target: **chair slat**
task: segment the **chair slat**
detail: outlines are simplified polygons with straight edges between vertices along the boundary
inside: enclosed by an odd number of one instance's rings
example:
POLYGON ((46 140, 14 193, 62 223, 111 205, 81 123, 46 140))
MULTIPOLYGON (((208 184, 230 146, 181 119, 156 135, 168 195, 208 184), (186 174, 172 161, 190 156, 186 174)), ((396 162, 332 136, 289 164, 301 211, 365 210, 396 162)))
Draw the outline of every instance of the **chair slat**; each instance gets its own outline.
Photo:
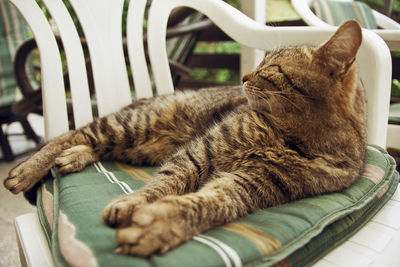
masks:
POLYGON ((40 51, 41 51, 40 56, 42 72, 42 78, 41 76, 43 95, 43 109, 45 125, 45 138, 48 140, 68 131, 68 120, 65 94, 61 61, 56 41, 51 29, 42 11, 34 0, 10 0, 20 11, 30 26, 35 38, 40 51), (46 50, 46 54, 42 52, 46 50))
MULTIPOLYGON (((252 49, 245 46, 241 46, 240 67, 240 71, 241 77, 245 75, 249 71, 257 67, 257 65, 261 62, 265 55, 265 51, 261 50, 252 49)), ((265 24, 266 20, 266 0, 251 0, 249 1, 241 1, 241 11, 248 16, 256 21, 261 24, 265 24)))
POLYGON ((63 44, 68 65, 68 72, 70 83, 75 126, 78 128, 92 121, 93 119, 88 83, 88 80, 85 65, 85 60, 79 36, 71 17, 70 16, 67 9, 61 0, 43 0, 46 5, 57 25, 63 44))
POLYGON ((144 14, 147 0, 136 0, 134 1, 130 1, 127 17, 127 45, 130 62, 134 79, 135 90, 136 94, 136 98, 147 98, 153 96, 151 83, 147 66, 144 49, 143 38, 143 30, 142 23, 143 25, 144 14))
POLYGON ((70 0, 71 3, 78 17, 84 32, 88 45, 92 65, 94 82, 96 90, 97 103, 99 116, 103 116, 116 111, 126 105, 131 103, 131 96, 130 89, 123 51, 122 36, 122 18, 123 0, 116 0, 112 1, 104 0, 70 0))

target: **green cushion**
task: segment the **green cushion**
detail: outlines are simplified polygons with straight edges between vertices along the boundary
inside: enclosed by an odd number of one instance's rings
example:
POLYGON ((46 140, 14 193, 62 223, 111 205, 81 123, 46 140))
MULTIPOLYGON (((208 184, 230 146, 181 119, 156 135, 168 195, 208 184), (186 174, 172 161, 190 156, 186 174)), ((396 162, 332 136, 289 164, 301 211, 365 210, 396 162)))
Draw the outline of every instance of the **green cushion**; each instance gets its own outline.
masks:
POLYGON ((400 124, 400 103, 395 103, 390 105, 389 116, 389 123, 398 124, 400 124))
POLYGON ((350 19, 354 19, 358 21, 363 28, 372 29, 377 29, 377 24, 375 19, 369 6, 364 3, 356 1, 325 0, 314 0, 312 4, 312 8, 317 16, 329 24, 337 26, 344 22, 345 20, 350 19))
POLYGON ((259 211, 221 227, 207 231, 162 256, 156 255, 146 258, 121 255, 113 253, 117 246, 114 240, 115 230, 105 225, 102 219, 102 210, 109 201, 117 196, 134 190, 143 185, 158 168, 152 167, 134 167, 115 162, 101 162, 88 167, 84 171, 62 177, 53 169, 54 179, 48 179, 38 190, 38 210, 40 219, 48 239, 56 266, 78 265, 87 266, 180 266, 223 266, 234 265, 269 266, 280 262, 296 266, 304 266, 317 260, 347 238, 366 223, 392 195, 397 187, 399 176, 395 169, 394 160, 382 149, 375 147, 368 147, 365 170, 361 177, 349 188, 343 191, 304 199, 288 204, 259 211))

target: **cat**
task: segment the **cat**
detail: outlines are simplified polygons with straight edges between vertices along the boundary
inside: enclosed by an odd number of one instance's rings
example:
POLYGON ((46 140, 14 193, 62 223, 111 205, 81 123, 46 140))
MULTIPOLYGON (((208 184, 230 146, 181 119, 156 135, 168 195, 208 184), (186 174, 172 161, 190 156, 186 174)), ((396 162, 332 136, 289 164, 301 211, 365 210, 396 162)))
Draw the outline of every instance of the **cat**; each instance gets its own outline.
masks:
POLYGON ((100 159, 118 160, 134 164, 161 164, 161 168, 149 183, 132 194, 122 196, 112 201, 103 211, 103 218, 111 227, 118 227, 116 237, 119 253, 143 256, 166 252, 203 231, 219 226, 258 210, 285 203, 301 198, 341 190, 351 185, 357 178, 363 168, 366 145, 366 106, 364 93, 357 75, 355 58, 362 40, 361 29, 357 22, 351 20, 342 24, 329 40, 319 46, 300 46, 281 48, 269 53, 256 69, 243 76, 243 86, 205 89, 194 91, 179 91, 171 95, 139 100, 115 113, 98 119, 82 128, 68 132, 51 141, 30 158, 11 170, 3 185, 13 193, 26 192, 44 177, 52 166, 58 166, 61 173, 75 172, 100 159))

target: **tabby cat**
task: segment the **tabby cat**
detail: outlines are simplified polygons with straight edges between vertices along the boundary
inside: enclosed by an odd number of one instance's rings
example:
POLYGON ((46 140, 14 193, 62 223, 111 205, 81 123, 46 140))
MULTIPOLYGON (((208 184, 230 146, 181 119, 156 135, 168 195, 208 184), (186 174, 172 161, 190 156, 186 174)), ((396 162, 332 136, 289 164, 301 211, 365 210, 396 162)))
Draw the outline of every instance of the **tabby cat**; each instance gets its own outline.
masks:
POLYGON ((116 238, 121 253, 145 256, 168 251, 203 231, 226 223, 255 211, 309 196, 341 190, 352 184, 362 170, 366 144, 366 119, 364 94, 359 81, 354 61, 362 39, 359 24, 354 21, 346 21, 327 42, 318 47, 306 46, 281 48, 268 54, 258 67, 243 77, 243 88, 217 88, 194 91, 181 91, 171 95, 140 100, 118 112, 96 120, 85 127, 64 134, 50 142, 28 160, 11 170, 3 185, 14 193, 25 192, 31 188, 47 174, 50 168, 56 165, 62 173, 75 172, 100 159, 111 159, 137 164, 162 164, 160 170, 147 185, 133 193, 114 200, 104 209, 103 218, 110 226, 118 227, 116 238))

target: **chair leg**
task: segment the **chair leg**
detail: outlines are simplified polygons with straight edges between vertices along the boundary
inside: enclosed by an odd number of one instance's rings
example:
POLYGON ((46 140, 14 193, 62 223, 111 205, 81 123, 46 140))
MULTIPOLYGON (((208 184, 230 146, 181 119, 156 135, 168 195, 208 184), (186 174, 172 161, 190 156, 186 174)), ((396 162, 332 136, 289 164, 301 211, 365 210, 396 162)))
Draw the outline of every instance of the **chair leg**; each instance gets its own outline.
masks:
POLYGON ((2 129, 1 124, 0 127, 0 140, 2 152, 3 152, 4 160, 9 161, 10 161, 14 160, 14 156, 11 148, 9 143, 7 135, 5 135, 2 129))
POLYGON ((23 128, 28 139, 32 139, 35 143, 39 144, 41 141, 40 137, 37 136, 30 124, 26 118, 25 118, 20 121, 23 128))

